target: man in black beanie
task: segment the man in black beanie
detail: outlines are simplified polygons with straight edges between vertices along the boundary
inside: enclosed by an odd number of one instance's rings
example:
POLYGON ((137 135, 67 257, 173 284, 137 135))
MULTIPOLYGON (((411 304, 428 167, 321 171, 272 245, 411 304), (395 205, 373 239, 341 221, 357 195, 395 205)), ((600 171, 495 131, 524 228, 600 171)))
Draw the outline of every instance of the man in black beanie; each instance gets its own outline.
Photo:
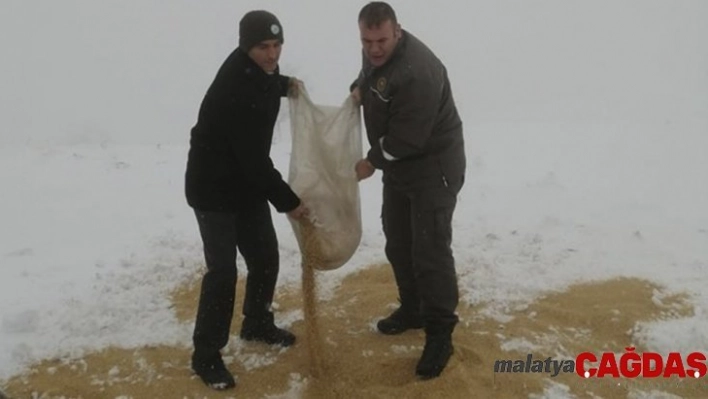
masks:
POLYGON ((192 128, 185 180, 186 201, 194 210, 202 239, 207 271, 203 278, 193 338, 192 368, 206 384, 215 389, 227 389, 235 386, 234 378, 224 365, 220 351, 228 342, 235 298, 237 249, 244 258, 248 271, 243 309, 244 318, 240 334, 241 339, 283 346, 294 345, 294 334, 275 326, 271 306, 279 270, 278 243, 271 216, 270 203, 279 212, 297 219, 308 215, 308 210, 274 167, 270 154, 274 126, 279 112, 281 97, 297 95, 301 81, 279 74, 278 62, 283 42, 283 29, 277 18, 267 11, 250 11, 240 20, 239 45, 224 62, 202 101, 196 125, 192 128))

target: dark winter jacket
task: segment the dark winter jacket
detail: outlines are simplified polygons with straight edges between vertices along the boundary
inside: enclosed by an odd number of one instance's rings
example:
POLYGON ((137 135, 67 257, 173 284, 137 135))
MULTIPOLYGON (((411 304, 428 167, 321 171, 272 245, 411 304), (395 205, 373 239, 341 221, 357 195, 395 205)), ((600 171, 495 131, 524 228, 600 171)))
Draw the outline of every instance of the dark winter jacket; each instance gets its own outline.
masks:
POLYGON ((385 182, 409 186, 428 185, 432 181, 462 185, 466 166, 462 124, 455 105, 446 68, 428 47, 411 34, 404 30, 391 59, 381 67, 373 67, 365 57, 359 77, 353 86, 359 86, 368 140, 371 148, 366 157, 377 169, 383 169, 385 182))
POLYGON ((187 164, 185 188, 188 204, 196 209, 207 211, 234 211, 255 202, 270 201, 279 212, 289 212, 301 204, 299 199, 275 168, 270 156, 274 125, 279 112, 281 97, 286 96, 289 78, 276 72, 270 75, 265 72, 243 51, 236 49, 224 62, 202 101, 197 122, 191 131, 190 147, 187 164))

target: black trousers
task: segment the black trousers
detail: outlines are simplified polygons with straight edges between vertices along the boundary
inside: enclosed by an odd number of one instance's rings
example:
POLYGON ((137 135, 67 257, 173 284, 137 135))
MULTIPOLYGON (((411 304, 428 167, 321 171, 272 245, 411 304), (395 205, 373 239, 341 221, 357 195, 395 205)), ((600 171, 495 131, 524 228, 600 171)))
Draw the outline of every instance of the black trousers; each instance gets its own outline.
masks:
POLYGON ((455 312, 459 300, 455 263, 451 247, 452 237, 452 219, 461 182, 457 187, 451 187, 442 179, 429 184, 417 187, 401 187, 384 181, 383 192, 382 223, 386 240, 385 251, 388 259, 392 266, 402 307, 420 313, 424 321, 427 331, 435 330, 450 331, 459 320, 455 312))
POLYGON ((195 210, 203 244, 207 271, 203 277, 193 340, 196 352, 215 352, 227 346, 234 307, 237 276, 236 261, 238 249, 245 261, 248 271, 243 309, 244 316, 257 320, 272 320, 273 316, 270 310, 279 271, 279 257, 277 237, 273 226, 270 209, 267 201, 249 206, 235 213, 210 212, 195 210))

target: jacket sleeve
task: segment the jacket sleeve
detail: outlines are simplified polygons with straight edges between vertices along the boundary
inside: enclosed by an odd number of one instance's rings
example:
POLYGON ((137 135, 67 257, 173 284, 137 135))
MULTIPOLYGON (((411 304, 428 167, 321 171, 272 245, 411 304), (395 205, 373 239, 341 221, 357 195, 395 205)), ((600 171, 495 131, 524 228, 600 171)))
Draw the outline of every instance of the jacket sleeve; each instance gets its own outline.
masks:
POLYGON ((390 114, 387 130, 379 144, 379 148, 374 150, 374 160, 369 159, 376 167, 375 160, 380 162, 394 161, 422 154, 428 141, 432 134, 437 116, 443 83, 440 77, 432 70, 427 70, 418 75, 408 74, 402 80, 392 97, 389 110, 390 114))
POLYGON ((259 155, 259 151, 253 151, 253 144, 244 139, 244 135, 231 135, 230 143, 233 150, 236 155, 241 171, 246 171, 244 176, 253 188, 259 191, 264 192, 269 202, 271 202, 278 212, 289 212, 296 208, 300 205, 300 199, 283 179, 281 174, 275 167, 272 160, 269 156, 264 157, 259 155))
POLYGON ((289 85, 291 77, 289 76, 284 75, 280 75, 279 78, 279 83, 281 91, 280 93, 280 97, 287 97, 288 93, 289 85))
POLYGON ((350 85, 349 88, 349 92, 352 92, 355 88, 359 87, 359 82, 361 74, 361 72, 358 77, 355 79, 353 81, 350 85))
POLYGON ((350 85, 349 87, 349 91, 352 92, 355 88, 360 87, 361 83, 361 81, 366 73, 364 71, 366 67, 366 59, 363 53, 362 54, 362 67, 359 72, 357 76, 354 80, 350 85))
POLYGON ((385 158, 381 147, 381 140, 378 145, 373 145, 367 153, 366 159, 377 169, 385 169, 389 162, 385 158))
MULTIPOLYGON (((257 136, 245 133, 240 129, 233 128, 223 132, 228 138, 229 144, 238 162, 240 171, 246 179, 251 187, 265 194, 268 201, 272 203, 278 212, 288 212, 300 205, 300 199, 283 179, 281 174, 275 167, 271 157, 262 155, 266 153, 258 147, 264 145, 257 136)), ((229 121, 223 126, 234 127, 240 122, 238 116, 239 112, 228 112, 229 121)))

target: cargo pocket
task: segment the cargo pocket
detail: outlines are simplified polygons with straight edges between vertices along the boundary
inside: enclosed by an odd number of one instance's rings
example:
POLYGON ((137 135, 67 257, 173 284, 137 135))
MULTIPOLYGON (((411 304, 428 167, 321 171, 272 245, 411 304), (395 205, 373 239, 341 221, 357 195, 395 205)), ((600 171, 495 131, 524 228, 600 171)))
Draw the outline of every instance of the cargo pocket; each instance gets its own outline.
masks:
POLYGON ((446 246, 450 246, 452 242, 452 217, 454 208, 447 207, 443 208, 438 208, 434 210, 434 228, 436 239, 446 246))

